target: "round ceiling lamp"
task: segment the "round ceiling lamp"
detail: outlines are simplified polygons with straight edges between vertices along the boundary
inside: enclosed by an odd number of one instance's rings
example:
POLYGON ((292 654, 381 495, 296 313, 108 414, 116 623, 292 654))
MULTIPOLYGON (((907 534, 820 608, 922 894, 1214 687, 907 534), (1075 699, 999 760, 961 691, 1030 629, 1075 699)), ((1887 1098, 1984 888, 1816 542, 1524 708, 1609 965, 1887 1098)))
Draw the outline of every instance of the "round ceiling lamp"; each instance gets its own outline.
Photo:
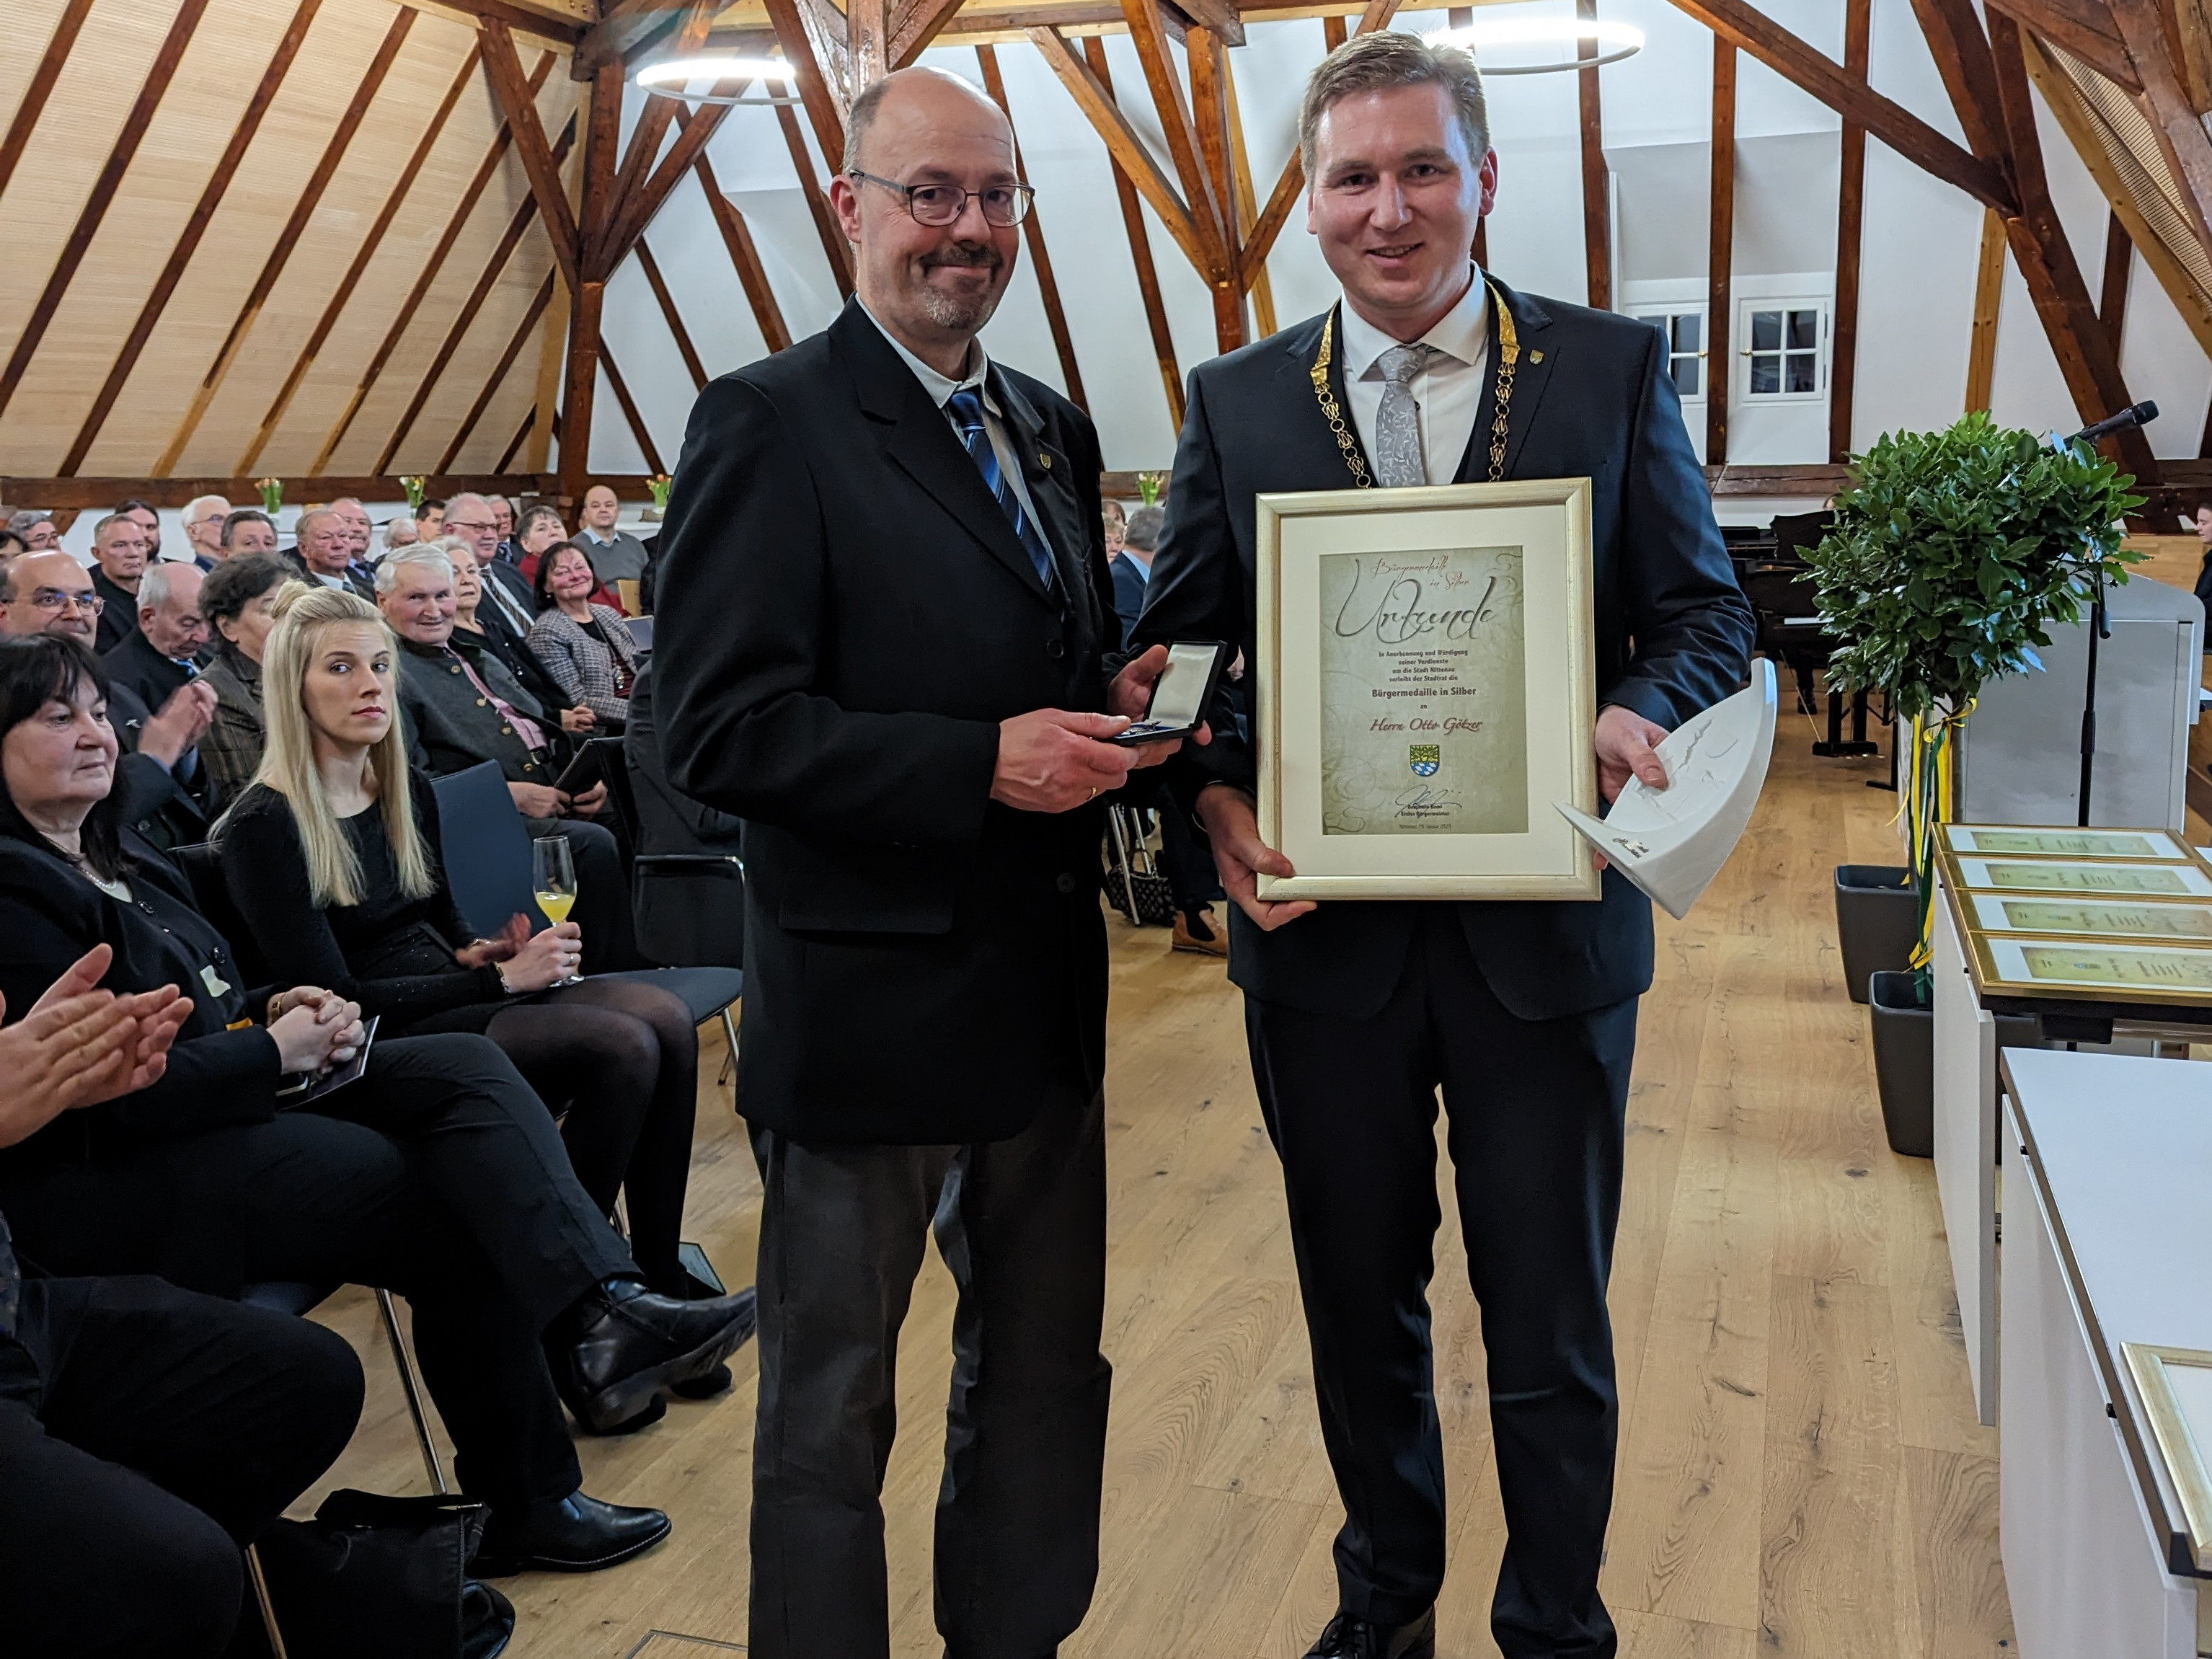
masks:
POLYGON ((796 70, 787 61, 759 54, 757 32, 747 32, 740 43, 722 31, 711 31, 696 50, 679 57, 669 57, 641 64, 633 74, 633 82, 647 94, 678 99, 687 103, 741 106, 787 106, 801 101, 795 89, 796 70))
POLYGON ((1639 51, 1646 41, 1643 32, 1630 25, 1615 21, 1524 17, 1480 21, 1427 33, 1423 40, 1431 46, 1455 46, 1473 53, 1485 77, 1580 71, 1621 61, 1639 51), (1585 42, 1597 49, 1589 57, 1578 55, 1585 42))

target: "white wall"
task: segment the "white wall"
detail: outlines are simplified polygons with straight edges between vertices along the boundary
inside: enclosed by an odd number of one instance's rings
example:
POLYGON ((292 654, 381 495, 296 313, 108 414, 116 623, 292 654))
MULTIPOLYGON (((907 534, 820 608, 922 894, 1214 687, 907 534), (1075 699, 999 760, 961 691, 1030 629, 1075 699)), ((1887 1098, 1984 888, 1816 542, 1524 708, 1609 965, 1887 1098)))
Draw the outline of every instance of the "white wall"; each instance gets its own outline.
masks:
MULTIPOLYGON (((1107 465, 1115 470, 1166 466, 1174 439, 1104 149, 1032 47, 1009 43, 997 52, 1107 465)), ((1862 448, 1883 431, 1948 424, 1962 408, 1981 207, 1873 141, 1868 147, 1861 307, 1852 444, 1862 448)), ((1616 303, 1705 287, 1711 35, 1665 0, 1607 0, 1605 13, 1646 31, 1644 51, 1601 71, 1607 159, 1618 178, 1616 303)), ((1839 123, 1834 113, 1748 57, 1740 56, 1734 282, 1739 295, 1832 291, 1839 123)), ((1585 299, 1577 95, 1572 76, 1495 78, 1489 88, 1502 184, 1487 235, 1492 267, 1516 287, 1577 303, 1585 299)), ((733 110, 709 149, 721 184, 747 217, 791 332, 803 337, 835 317, 838 297, 772 111, 733 110)), ((765 349, 699 185, 688 179, 651 228, 650 240, 708 373, 720 374, 765 349)), ((2138 256, 2122 347, 2132 394, 2159 399, 2166 414, 2151 433, 2160 454, 2194 455, 2212 380, 2209 362, 2138 256)), ((1291 146, 1298 91, 1323 49, 1322 24, 1311 19, 1247 24, 1248 45, 1230 53, 1257 193, 1264 199, 1291 146)), ((665 465, 675 465, 693 389, 653 296, 633 264, 609 284, 605 332, 665 465)), ((1993 398, 1998 419, 2040 429, 2071 421, 2074 409, 2016 270, 2007 271, 1993 398)), ((1909 0, 1875 0, 1870 75, 1875 88, 1955 139, 1960 133, 1909 0)), ((1730 460, 1744 463, 1825 460, 1826 403, 1745 409, 1731 410, 1730 460)), ((1148 208, 1146 223, 1181 368, 1186 373, 1215 350, 1210 293, 1148 208)), ((2084 276, 2094 287, 2102 268, 2105 208, 2088 174, 2046 113, 2042 128, 2053 193, 2084 276)), ((1034 276, 1025 258, 984 339, 992 354, 1057 386, 1061 378, 1034 276)), ((1288 325, 1330 303, 1335 288, 1295 210, 1267 261, 1279 321, 1288 325)), ((1828 0, 1763 0, 1762 10, 1820 50, 1840 58, 1842 8, 1828 0)), ((591 437, 596 467, 643 471, 646 461, 603 377, 591 437)), ((1135 125, 1172 177, 1131 44, 1119 34, 1106 41, 1113 81, 1135 125)), ((980 80, 973 50, 933 49, 923 61, 980 80)), ((1561 14, 1560 0, 1485 8, 1484 17, 1561 14)), ((1443 25, 1441 10, 1404 14, 1400 26, 1418 32, 1443 25)))

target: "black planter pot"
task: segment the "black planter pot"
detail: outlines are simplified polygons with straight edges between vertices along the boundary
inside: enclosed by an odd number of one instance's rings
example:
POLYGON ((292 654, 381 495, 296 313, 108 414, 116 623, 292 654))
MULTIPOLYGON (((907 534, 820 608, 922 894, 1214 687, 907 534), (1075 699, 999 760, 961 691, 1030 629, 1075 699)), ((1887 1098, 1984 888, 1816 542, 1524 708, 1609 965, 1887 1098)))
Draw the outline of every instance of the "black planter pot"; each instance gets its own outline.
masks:
POLYGON ((1849 994, 1855 1002, 1868 1002, 1869 975, 1905 970, 1918 938, 1917 908, 1906 867, 1846 865, 1834 869, 1834 897, 1838 936, 1849 994))
MULTIPOLYGON (((1912 971, 1875 970, 1869 975, 1872 1030, 1877 1082, 1888 1144, 1899 1155, 1923 1158, 1933 1156, 1933 1009, 1920 1000, 1912 971)), ((1839 871, 1838 896, 1843 891, 1839 871)))

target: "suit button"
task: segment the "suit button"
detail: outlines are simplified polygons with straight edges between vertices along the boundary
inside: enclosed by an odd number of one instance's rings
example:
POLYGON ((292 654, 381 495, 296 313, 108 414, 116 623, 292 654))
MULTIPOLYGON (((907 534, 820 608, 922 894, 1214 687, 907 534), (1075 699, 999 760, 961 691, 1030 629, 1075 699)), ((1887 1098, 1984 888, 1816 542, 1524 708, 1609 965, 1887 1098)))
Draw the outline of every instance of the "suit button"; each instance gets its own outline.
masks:
POLYGON ((1062 641, 1056 637, 1047 641, 1045 647, 1045 652, 1048 658, 1058 659, 1065 655, 1066 647, 1062 641))
POLYGON ((487 700, 483 698, 479 698, 476 700, 476 706, 480 708, 488 706, 487 700))
POLYGON ((1058 890, 1064 895, 1073 894, 1076 889, 1076 879, 1071 873, 1062 872, 1056 877, 1055 884, 1058 890))

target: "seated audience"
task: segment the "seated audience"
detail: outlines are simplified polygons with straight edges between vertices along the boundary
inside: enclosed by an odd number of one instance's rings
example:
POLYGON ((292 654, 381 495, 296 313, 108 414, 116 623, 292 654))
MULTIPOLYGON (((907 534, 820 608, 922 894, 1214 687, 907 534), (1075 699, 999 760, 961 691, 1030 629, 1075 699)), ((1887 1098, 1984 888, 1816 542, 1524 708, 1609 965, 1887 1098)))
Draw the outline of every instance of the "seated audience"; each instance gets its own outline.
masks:
POLYGON ((564 542, 544 556, 533 588, 542 608, 530 635, 529 645, 560 687, 565 702, 588 708, 601 730, 617 734, 627 718, 627 702, 640 654, 620 611, 594 598, 594 577, 583 550, 564 542))
POLYGON ((182 514, 183 526, 195 565, 204 573, 210 570, 228 555, 222 543, 222 527, 231 511, 228 500, 219 495, 208 495, 198 497, 186 505, 182 514))
POLYGON ((568 701, 545 665, 529 646, 527 630, 514 629, 497 605, 486 605, 487 592, 475 551, 457 538, 443 538, 434 545, 447 556, 453 568, 456 609, 453 645, 465 656, 488 652, 502 663, 521 684, 544 708, 559 710, 559 722, 564 731, 578 735, 590 735, 596 722, 591 710, 580 705, 563 706, 568 701))
POLYGON ((380 555, 388 553, 399 546, 415 544, 420 538, 414 519, 407 514, 401 514, 386 521, 382 529, 380 555))
POLYGON ((229 513, 224 519, 220 537, 223 558, 252 556, 276 556, 278 550, 278 536, 276 522, 269 514, 256 509, 244 508, 229 513))
POLYGON ((617 528, 619 504, 614 490, 602 483, 587 489, 583 500, 580 531, 574 542, 586 553, 599 583, 611 592, 619 592, 618 583, 623 580, 642 581, 651 561, 646 546, 637 537, 617 528))
POLYGON ((651 697, 653 674, 650 663, 641 668, 632 690, 624 733, 624 753, 636 805, 638 854, 741 854, 742 820, 735 816, 706 805, 677 791, 671 784, 653 713, 651 697))
POLYGON ((372 568, 371 549, 374 534, 374 525, 365 507, 357 498, 341 497, 330 503, 330 510, 337 514, 346 528, 349 558, 355 566, 366 570, 372 568))
MULTIPOLYGON (((167 1286, 156 1279, 26 1277, 0 1217, 0 1595, 6 1606, 10 1650, 52 1659, 148 1654, 216 1659, 242 1625, 258 1625, 240 1553, 324 1473, 349 1441, 362 1402, 362 1372, 350 1346, 318 1323, 167 1286)), ((104 944, 86 954, 0 1036, 0 1150, 18 1145, 70 1110, 99 1105, 155 1083, 189 1005, 172 988, 128 998, 94 989, 112 956, 104 944)))
POLYGON ((8 520, 7 529, 22 538, 27 551, 58 550, 60 547, 59 536, 53 523, 52 514, 41 510, 28 509, 14 513, 8 520))
POLYGON ((148 569, 139 581, 137 626, 124 641, 102 656, 111 679, 126 686, 149 707, 158 707, 201 673, 198 655, 208 643, 208 627, 200 608, 204 577, 196 564, 179 562, 157 564, 148 569))
MULTIPOLYGON (((494 1043, 465 1032, 375 1042, 360 1076, 318 1097, 281 1092, 347 1064, 366 1040, 356 1006, 322 987, 245 988, 231 945, 195 908, 182 873, 122 829, 107 793, 115 752, 98 665, 69 641, 38 640, 0 648, 0 995, 27 1008, 55 977, 96 945, 113 951, 105 983, 125 996, 179 986, 190 1000, 160 1079, 106 1105, 67 1114, 0 1155, 0 1200, 23 1258, 55 1274, 156 1273, 183 1287, 231 1297, 253 1281, 350 1282, 386 1286, 409 1297, 422 1374, 456 1445, 461 1488, 491 1510, 473 1572, 482 1577, 534 1568, 588 1571, 628 1559, 668 1534, 667 1516, 586 1498, 559 1404, 601 1432, 647 1411, 665 1387, 700 1377, 750 1333, 751 1306, 734 1297, 684 1303, 651 1292, 616 1233, 576 1182, 549 1113, 494 1043)), ((406 823, 405 769, 390 744, 385 809, 406 823)))
POLYGON ((0 528, 0 571, 3 569, 17 557, 30 550, 22 535, 10 529, 0 528))
POLYGON ((94 641, 94 651, 105 655, 136 630, 138 605, 137 590, 151 556, 142 526, 120 513, 105 516, 94 525, 92 587, 101 601, 94 641))
POLYGON ((497 494, 483 498, 493 516, 499 559, 511 565, 519 565, 520 550, 514 543, 514 510, 513 501, 497 494))
POLYGON ((457 605, 449 560, 428 548, 400 549, 378 571, 382 612, 400 639, 399 699, 415 765, 434 779, 489 761, 499 766, 516 808, 531 836, 562 835, 569 840, 580 883, 576 915, 585 927, 586 972, 642 966, 636 956, 623 862, 614 834, 592 820, 606 805, 604 781, 573 796, 556 787, 575 748, 562 725, 493 655, 457 640, 453 625, 457 605))
POLYGON ((158 510, 143 500, 131 499, 119 503, 114 510, 116 515, 128 519, 137 526, 145 539, 149 568, 162 561, 161 523, 158 510))
MULTIPOLYGON (((118 791, 124 821, 157 847, 168 848, 204 841, 209 820, 191 787, 202 769, 195 750, 215 714, 216 693, 202 681, 195 681, 170 696, 156 714, 126 686, 112 689, 109 714, 124 752, 118 769, 118 791)), ((91 647, 103 603, 86 570, 65 552, 32 553, 16 561, 0 579, 0 632, 16 636, 52 635, 91 647)))
POLYGON ((561 1130, 579 1180, 607 1214, 625 1192, 632 1251, 648 1284, 665 1295, 684 1296, 688 1279, 677 1257, 696 1095, 696 1036, 685 1003, 657 983, 612 977, 560 983, 580 956, 578 925, 566 922, 533 935, 518 915, 504 941, 513 953, 488 962, 461 918, 439 867, 436 799, 426 778, 406 779, 396 710, 396 641, 376 609, 348 596, 294 591, 280 600, 264 671, 269 744, 259 776, 218 829, 229 890, 277 979, 325 984, 382 1020, 384 1035, 463 1030, 489 1035, 544 1098, 571 1103, 561 1130))
POLYGON ((374 574, 355 559, 353 531, 345 518, 330 507, 312 507, 300 516, 295 527, 295 547, 287 556, 307 580, 325 586, 348 589, 362 598, 374 599, 374 574))
POLYGON ((566 541, 566 527, 556 507, 542 503, 528 508, 520 518, 516 535, 514 568, 535 592, 539 570, 546 550, 566 541))
POLYGON ((444 501, 425 499, 414 511, 417 540, 428 542, 445 534, 445 517, 447 504, 444 501))
POLYGON ((1144 506, 1127 517, 1121 532, 1120 548, 1112 559, 1109 567, 1115 585, 1115 609, 1125 642, 1134 629, 1147 592, 1152 556, 1165 528, 1166 512, 1158 506, 1144 506))
POLYGON ((465 494, 454 496, 447 503, 445 534, 465 542, 475 553, 484 592, 484 611, 497 615, 520 637, 526 637, 536 614, 529 582, 502 553, 499 513, 504 509, 504 502, 496 510, 490 497, 465 494))
POLYGON ((279 591, 297 580, 290 568, 274 557, 258 556, 230 558, 207 579, 201 593, 201 612, 220 642, 203 679, 216 693, 216 705, 210 726, 200 744, 201 758, 208 772, 207 803, 210 812, 221 812, 252 781, 263 756, 264 727, 261 665, 279 591))

